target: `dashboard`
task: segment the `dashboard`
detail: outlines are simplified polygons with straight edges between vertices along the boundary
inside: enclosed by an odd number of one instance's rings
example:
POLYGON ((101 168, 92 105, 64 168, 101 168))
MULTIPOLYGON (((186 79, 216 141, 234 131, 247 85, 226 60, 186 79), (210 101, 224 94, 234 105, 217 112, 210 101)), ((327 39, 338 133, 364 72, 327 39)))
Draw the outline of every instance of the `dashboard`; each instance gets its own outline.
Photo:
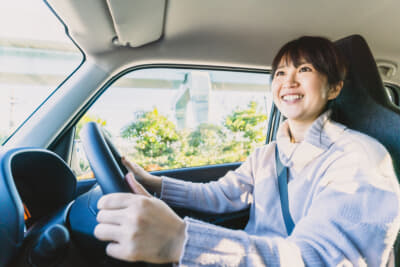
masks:
POLYGON ((75 198, 76 192, 76 180, 75 176, 71 170, 59 156, 54 153, 44 149, 26 148, 20 148, 7 151, 1 151, 0 156, 0 233, 2 237, 0 240, 0 266, 12 259, 24 245, 26 237, 37 222, 67 205, 75 198))

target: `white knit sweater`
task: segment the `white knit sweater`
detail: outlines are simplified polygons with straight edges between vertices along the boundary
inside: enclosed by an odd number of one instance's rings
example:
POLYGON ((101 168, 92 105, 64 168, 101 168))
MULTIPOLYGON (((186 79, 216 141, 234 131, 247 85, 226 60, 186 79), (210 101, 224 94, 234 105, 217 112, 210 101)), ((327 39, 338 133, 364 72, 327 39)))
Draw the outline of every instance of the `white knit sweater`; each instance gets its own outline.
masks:
POLYGON ((290 142, 287 122, 282 124, 278 133, 277 141, 256 149, 237 170, 229 172, 217 181, 203 184, 186 182, 163 177, 161 198, 169 204, 203 211, 220 213, 240 210, 250 206, 250 219, 244 231, 227 229, 188 218, 184 218, 187 224, 185 246, 179 265, 184 266, 365 266, 384 266, 400 226, 399 186, 393 168, 391 159, 385 148, 374 139, 363 134, 349 129, 328 119, 329 112, 321 115, 313 124, 307 133, 304 141, 295 145, 290 142), (290 212, 295 224, 293 232, 288 237, 282 215, 278 187, 274 153, 277 143, 282 163, 289 167, 289 177, 288 191, 290 212))

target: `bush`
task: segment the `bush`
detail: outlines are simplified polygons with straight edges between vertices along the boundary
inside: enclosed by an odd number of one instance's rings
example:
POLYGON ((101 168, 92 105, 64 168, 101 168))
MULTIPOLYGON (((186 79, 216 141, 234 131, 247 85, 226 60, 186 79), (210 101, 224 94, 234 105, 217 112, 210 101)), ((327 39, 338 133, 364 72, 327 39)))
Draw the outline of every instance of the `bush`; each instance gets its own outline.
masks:
POLYGON ((157 157, 169 154, 173 152, 171 146, 174 142, 178 141, 179 137, 173 122, 169 121, 166 117, 159 114, 157 109, 155 107, 153 111, 142 113, 137 120, 126 127, 122 130, 121 135, 124 138, 133 139, 136 143, 136 149, 148 157, 157 157))
POLYGON ((256 102, 251 101, 246 109, 237 109, 227 116, 222 126, 211 124, 201 124, 193 131, 185 129, 178 133, 173 122, 158 113, 157 109, 139 114, 138 119, 134 122, 130 124, 122 130, 121 136, 135 142, 135 151, 129 152, 129 158, 139 164, 148 171, 215 164, 244 161, 254 148, 264 142, 267 116, 259 111, 256 102))

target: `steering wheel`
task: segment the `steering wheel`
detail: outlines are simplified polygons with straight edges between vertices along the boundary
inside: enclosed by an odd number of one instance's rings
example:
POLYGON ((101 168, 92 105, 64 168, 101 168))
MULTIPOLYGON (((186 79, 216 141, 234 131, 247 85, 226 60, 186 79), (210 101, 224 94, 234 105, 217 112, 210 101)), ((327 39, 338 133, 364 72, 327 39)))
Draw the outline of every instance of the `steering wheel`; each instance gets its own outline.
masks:
POLYGON ((121 265, 118 260, 108 257, 104 252, 108 242, 99 241, 94 235, 94 229, 98 223, 96 219, 98 210, 97 205, 98 200, 105 194, 119 192, 131 192, 124 178, 124 174, 128 172, 124 165, 122 164, 120 155, 115 147, 104 132, 101 126, 93 122, 88 122, 81 130, 80 135, 87 158, 98 183, 101 186, 96 186, 76 197, 69 210, 68 217, 68 224, 75 244, 77 244, 78 248, 87 251, 91 251, 87 255, 87 259, 92 262, 95 262, 94 266, 137 266, 136 263, 125 265, 121 265))
POLYGON ((92 170, 104 194, 119 192, 131 192, 123 176, 128 172, 124 165, 122 164, 120 155, 115 147, 99 125, 94 122, 89 122, 83 126, 80 135, 86 155, 92 170))

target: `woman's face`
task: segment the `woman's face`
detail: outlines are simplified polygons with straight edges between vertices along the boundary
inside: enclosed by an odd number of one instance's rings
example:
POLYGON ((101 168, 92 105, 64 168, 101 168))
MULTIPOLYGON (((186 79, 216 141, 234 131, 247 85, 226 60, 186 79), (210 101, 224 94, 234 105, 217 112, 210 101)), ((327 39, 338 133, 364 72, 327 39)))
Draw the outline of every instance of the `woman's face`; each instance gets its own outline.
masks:
POLYGON ((279 64, 272 81, 272 89, 274 101, 275 104, 282 114, 289 120, 293 122, 308 124, 313 122, 323 111, 326 105, 328 100, 336 98, 339 93, 341 88, 329 88, 326 75, 320 73, 314 68, 312 64, 303 60, 299 66, 295 67, 291 61, 286 62, 285 58, 283 58, 279 64))

